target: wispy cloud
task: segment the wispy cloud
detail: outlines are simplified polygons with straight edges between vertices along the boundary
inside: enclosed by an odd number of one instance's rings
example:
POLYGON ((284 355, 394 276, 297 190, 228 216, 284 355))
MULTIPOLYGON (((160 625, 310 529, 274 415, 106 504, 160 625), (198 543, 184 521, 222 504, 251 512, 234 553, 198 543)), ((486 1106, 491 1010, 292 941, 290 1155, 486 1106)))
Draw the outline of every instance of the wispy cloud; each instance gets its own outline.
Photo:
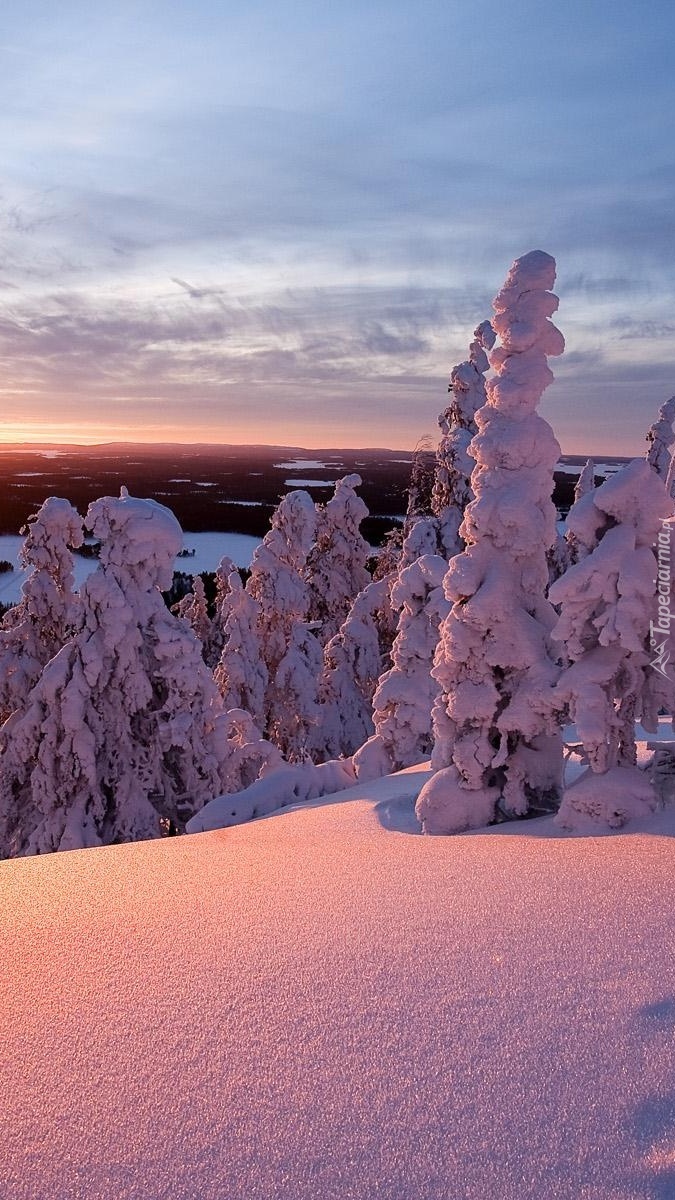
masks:
POLYGON ((669 344, 675 300, 675 174, 670 157, 673 86, 669 50, 675 31, 675 10, 660 0, 649 21, 628 5, 585 4, 542 10, 531 0, 469 4, 358 3, 274 4, 269 0, 234 7, 211 0, 99 6, 31 0, 7 9, 0 86, 3 183, 0 192, 0 334, 6 397, 20 394, 27 417, 57 403, 86 424, 94 401, 105 399, 110 418, 135 409, 139 421, 164 402, 179 421, 235 420, 245 406, 265 427, 284 418, 356 432, 375 427, 380 404, 402 444, 433 428, 450 365, 464 356, 472 328, 485 316, 512 258, 538 245, 556 255, 567 353, 547 403, 562 437, 597 404, 609 442, 624 447, 638 429, 627 403, 634 369, 651 404, 673 367, 669 344))

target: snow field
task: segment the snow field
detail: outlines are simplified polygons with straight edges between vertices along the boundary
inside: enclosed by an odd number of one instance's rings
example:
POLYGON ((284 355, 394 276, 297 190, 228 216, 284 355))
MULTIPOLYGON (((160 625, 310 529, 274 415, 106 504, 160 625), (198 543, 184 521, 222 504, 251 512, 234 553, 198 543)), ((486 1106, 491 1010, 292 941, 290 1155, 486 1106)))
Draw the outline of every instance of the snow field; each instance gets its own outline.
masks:
POLYGON ((675 997, 672 812, 655 819, 663 832, 583 839, 557 838, 548 819, 450 839, 404 835, 425 772, 412 770, 322 802, 227 831, 0 863, 0 1086, 4 1106, 0 1164, 2 1200, 318 1200, 659 1200, 675 1191, 672 1062, 675 997))

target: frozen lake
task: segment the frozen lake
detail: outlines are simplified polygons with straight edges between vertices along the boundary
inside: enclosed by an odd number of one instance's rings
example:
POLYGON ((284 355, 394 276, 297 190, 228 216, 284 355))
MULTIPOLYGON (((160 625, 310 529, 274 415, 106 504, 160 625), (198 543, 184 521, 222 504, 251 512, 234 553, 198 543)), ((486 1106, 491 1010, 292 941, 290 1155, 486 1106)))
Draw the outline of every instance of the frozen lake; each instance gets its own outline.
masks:
MULTIPOLYGON (((174 568, 192 575, 215 570, 222 556, 229 555, 238 567, 248 567, 255 549, 261 540, 246 534, 210 532, 192 533, 184 532, 184 549, 195 551, 194 556, 178 557, 174 568)), ((0 559, 10 561, 16 569, 0 576, 0 602, 4 604, 16 603, 20 598, 22 585, 27 573, 18 566, 18 552, 24 540, 20 535, 0 535, 0 559)), ((97 560, 74 554, 76 587, 78 587, 97 565, 97 560)))

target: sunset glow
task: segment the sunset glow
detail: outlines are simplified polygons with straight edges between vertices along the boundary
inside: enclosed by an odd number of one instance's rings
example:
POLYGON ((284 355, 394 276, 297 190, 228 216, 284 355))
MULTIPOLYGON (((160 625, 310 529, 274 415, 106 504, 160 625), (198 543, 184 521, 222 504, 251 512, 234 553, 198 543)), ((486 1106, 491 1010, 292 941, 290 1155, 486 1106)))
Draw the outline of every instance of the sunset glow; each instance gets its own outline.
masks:
POLYGON ((347 5, 222 7, 206 0, 191 5, 125 2, 111 10, 37 1, 6 12, 0 88, 4 157, 0 278, 1 441, 161 440, 412 446, 424 435, 434 436, 451 366, 464 358, 474 326, 490 314, 490 299, 513 257, 540 246, 558 260, 559 323, 568 344, 542 408, 566 452, 641 453, 646 421, 673 390, 673 180, 670 153, 672 7, 658 2, 649 21, 635 21, 630 5, 563 6, 540 21, 531 0, 482 6, 479 33, 471 5, 409 4, 347 5))

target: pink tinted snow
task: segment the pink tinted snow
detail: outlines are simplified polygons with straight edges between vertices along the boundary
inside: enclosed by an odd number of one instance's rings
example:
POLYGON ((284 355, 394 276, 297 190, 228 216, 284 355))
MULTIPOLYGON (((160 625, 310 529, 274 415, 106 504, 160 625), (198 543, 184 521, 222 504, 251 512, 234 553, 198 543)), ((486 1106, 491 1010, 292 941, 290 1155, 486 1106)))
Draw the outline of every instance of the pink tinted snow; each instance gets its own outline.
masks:
POLYGON ((317 805, 227 831, 0 863, 0 1093, 3 1097, 0 1194, 6 1200, 503 1200, 619 1200, 672 1196, 675 1189, 675 1134, 672 1099, 675 974, 674 844, 669 832, 583 839, 556 838, 548 821, 455 838, 424 838, 400 833, 424 773, 417 770, 349 792, 351 801, 317 805))

